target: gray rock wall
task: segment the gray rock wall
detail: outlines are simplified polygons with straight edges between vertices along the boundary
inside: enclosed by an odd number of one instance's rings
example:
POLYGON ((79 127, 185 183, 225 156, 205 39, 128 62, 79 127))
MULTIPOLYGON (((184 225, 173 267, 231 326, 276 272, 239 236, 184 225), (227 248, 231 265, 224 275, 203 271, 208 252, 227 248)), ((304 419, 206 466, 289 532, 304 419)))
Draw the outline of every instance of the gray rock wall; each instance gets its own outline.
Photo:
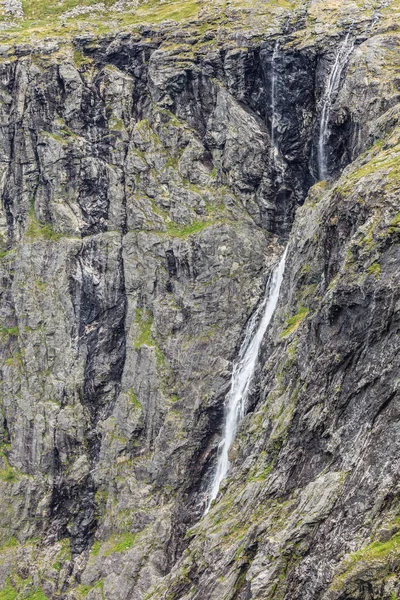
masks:
POLYGON ((396 424, 398 205, 393 158, 397 156, 398 38, 395 33, 371 35, 362 23, 353 30, 357 41, 333 111, 329 156, 332 175, 353 161, 336 183, 315 185, 302 205, 315 179, 315 149, 321 91, 334 57, 337 38, 303 46, 289 27, 282 40, 277 67, 276 157, 271 161, 271 67, 275 38, 227 44, 219 49, 174 45, 159 32, 75 40, 75 47, 18 48, 0 64, 1 210, 1 432, 0 475, 1 585, 27 598, 39 589, 48 598, 87 599, 198 598, 389 598, 398 591, 396 579, 384 580, 380 562, 367 553, 367 576, 355 559, 348 568, 344 554, 396 535, 396 424), (269 272, 290 233, 290 252, 280 308, 265 344, 247 416, 232 452, 232 472, 210 514, 198 523, 218 443, 231 368, 246 321, 262 295, 269 272), (355 575, 368 578, 368 595, 355 575), (377 142, 369 154, 358 155, 377 142))

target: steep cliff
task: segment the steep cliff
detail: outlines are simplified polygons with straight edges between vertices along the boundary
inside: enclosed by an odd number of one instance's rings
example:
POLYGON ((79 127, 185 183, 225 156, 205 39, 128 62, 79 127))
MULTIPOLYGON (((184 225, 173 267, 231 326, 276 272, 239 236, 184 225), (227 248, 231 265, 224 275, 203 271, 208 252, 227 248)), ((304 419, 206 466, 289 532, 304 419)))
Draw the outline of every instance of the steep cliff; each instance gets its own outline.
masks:
POLYGON ((136 600, 390 599, 400 598, 399 412, 400 236, 400 6, 397 0, 383 2, 176 2, 164 3, 3 1, 0 72, 1 203, 0 222, 0 367, 0 599, 136 600), (231 469, 207 515, 202 517, 215 464, 232 368, 247 323, 264 294, 265 285, 287 242, 289 250, 278 308, 264 341, 245 415, 230 454, 231 469), (321 181, 321 139, 327 180, 321 181), (332 81, 342 50, 343 62, 332 81))

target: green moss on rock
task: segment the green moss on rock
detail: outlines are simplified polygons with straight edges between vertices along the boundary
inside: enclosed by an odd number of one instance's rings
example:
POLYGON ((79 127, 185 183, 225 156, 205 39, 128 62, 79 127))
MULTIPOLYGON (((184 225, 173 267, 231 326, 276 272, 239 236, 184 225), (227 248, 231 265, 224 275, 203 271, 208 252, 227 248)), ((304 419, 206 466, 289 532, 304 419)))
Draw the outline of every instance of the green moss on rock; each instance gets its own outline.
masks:
POLYGON ((386 574, 390 573, 389 565, 392 558, 400 559, 400 531, 396 531, 387 541, 375 541, 355 552, 348 555, 341 565, 341 574, 335 576, 330 589, 341 589, 346 585, 347 581, 352 579, 358 571, 363 570, 370 567, 383 568, 386 574))
POLYGON ((303 321, 309 314, 309 310, 307 307, 301 306, 296 314, 291 317, 287 319, 285 328, 284 329, 280 336, 282 339, 287 337, 297 330, 300 325, 303 321))
POLYGON ((379 278, 381 274, 381 267, 379 263, 375 262, 367 269, 368 273, 376 277, 377 278, 379 278))

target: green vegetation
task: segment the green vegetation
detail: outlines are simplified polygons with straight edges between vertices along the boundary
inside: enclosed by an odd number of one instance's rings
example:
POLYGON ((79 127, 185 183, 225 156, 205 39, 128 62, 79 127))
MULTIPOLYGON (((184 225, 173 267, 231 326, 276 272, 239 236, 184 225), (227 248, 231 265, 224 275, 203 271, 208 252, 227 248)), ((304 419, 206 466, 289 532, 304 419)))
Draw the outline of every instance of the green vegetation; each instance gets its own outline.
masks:
POLYGON ((391 553, 395 552, 397 553, 400 549, 400 532, 396 532, 389 540, 382 542, 373 542, 369 545, 351 554, 348 559, 348 563, 350 567, 361 561, 369 561, 386 559, 391 553))
POLYGON ((298 312, 293 316, 287 319, 285 328, 279 337, 283 338, 287 337, 297 330, 300 325, 309 313, 309 309, 303 306, 301 306, 298 312))
POLYGON ((31 240, 34 241, 38 239, 43 239, 49 241, 55 241, 61 238, 63 236, 55 232, 52 227, 51 224, 47 223, 44 224, 38 221, 36 215, 34 207, 32 202, 31 208, 29 213, 29 217, 28 226, 25 232, 26 237, 31 240))
MULTIPOLYGON (((271 22, 294 10, 301 5, 300 0, 270 0, 266 2, 259 0, 244 3, 239 0, 233 0, 228 4, 223 0, 214 0, 205 10, 200 0, 141 0, 121 12, 111 10, 118 0, 104 0, 105 10, 95 11, 73 17, 64 18, 65 13, 78 6, 88 7, 99 4, 98 0, 64 0, 60 3, 56 0, 22 0, 25 18, 15 23, 15 19, 8 17, 0 10, 0 20, 3 26, 2 37, 5 41, 15 42, 58 37, 60 39, 69 40, 83 30, 92 33, 96 36, 119 31, 136 31, 141 23, 159 24, 166 20, 185 23, 186 27, 191 27, 195 21, 199 47, 216 44, 215 38, 204 40, 204 34, 215 33, 225 27, 228 34, 240 28, 253 31, 263 25, 268 28, 271 22)), ((344 0, 338 0, 333 7, 331 2, 327 11, 324 3, 313 3, 308 11, 308 26, 295 34, 296 41, 309 42, 313 39, 315 27, 318 23, 325 27, 328 22, 331 28, 339 25, 342 16, 344 0)), ((392 0, 384 11, 383 26, 393 27, 393 15, 398 9, 398 0, 392 0)), ((193 47, 188 50, 185 43, 174 43, 176 55, 182 49, 183 60, 192 54, 193 47)), ((357 2, 365 17, 370 16, 370 9, 357 2)), ((78 58, 76 65, 81 66, 78 58)))
POLYGON ((143 410, 142 406, 137 397, 132 387, 128 391, 128 396, 130 401, 136 409, 141 410, 143 410))
POLYGON ((400 144, 386 147, 380 139, 365 155, 365 163, 348 175, 345 180, 344 184, 340 188, 342 193, 348 193, 358 181, 366 177, 375 176, 378 172, 382 176, 386 176, 387 183, 387 187, 397 186, 400 174, 400 144))
POLYGON ((400 213, 398 213, 391 222, 388 229, 388 233, 391 234, 400 233, 400 213))
POLYGON ((377 278, 379 278, 381 275, 381 267, 379 263, 375 262, 367 269, 368 273, 375 276, 377 278))
POLYGON ((123 534, 114 536, 105 544, 104 553, 103 555, 106 557, 114 553, 120 552, 124 552, 128 550, 133 547, 138 536, 138 534, 133 534, 128 532, 123 534))
POLYGON ((137 309, 135 322, 138 324, 138 332, 134 341, 134 348, 138 349, 143 346, 154 347, 156 356, 157 364, 160 369, 165 366, 165 357, 163 352, 155 340, 152 336, 151 329, 153 321, 153 318, 147 310, 137 309))
POLYGON ((338 589, 342 587, 351 576, 353 571, 364 563, 369 564, 382 564, 386 572, 391 556, 400 556, 400 530, 388 540, 383 542, 376 541, 349 555, 342 563, 342 574, 335 576, 332 585, 332 589, 338 589))
POLYGON ((74 59, 75 65, 79 68, 80 68, 85 65, 88 64, 92 63, 92 60, 80 51, 76 49, 74 51, 74 59))
POLYGON ((0 259, 1 259, 7 256, 11 251, 8 247, 7 241, 7 237, 4 235, 0 234, 0 259))
POLYGON ((70 539, 68 538, 64 538, 66 539, 61 540, 61 548, 58 554, 58 558, 61 563, 63 562, 70 561, 71 559, 71 554, 70 539))
POLYGON ((305 263, 302 267, 300 271, 300 273, 305 275, 310 273, 311 271, 311 264, 307 263, 305 263))
POLYGON ((77 590, 81 596, 81 597, 85 598, 93 588, 93 586, 89 585, 80 585, 77 589, 77 590))
POLYGON ((13 483, 17 481, 17 477, 13 469, 9 466, 2 470, 0 470, 0 480, 7 483, 13 483))
MULTIPOLYGON (((25 593, 21 596, 17 588, 12 585, 10 581, 8 581, 6 586, 0 592, 0 600, 14 600, 17 598, 24 598, 24 600, 50 600, 43 592, 41 587, 37 588, 34 592, 27 595, 25 593)), ((30 578, 25 581, 18 577, 14 577, 17 581, 16 585, 19 587, 21 584, 30 582, 33 580, 30 578)))
POLYGON ((95 557, 99 555, 101 548, 101 542, 97 540, 93 544, 90 553, 91 556, 95 557))
POLYGON ((123 122, 121 119, 113 118, 111 118, 109 124, 110 122, 110 130, 113 131, 123 131, 125 127, 123 122))
POLYGON ((167 233, 172 236, 181 238, 185 238, 193 234, 198 233, 213 224, 212 222, 208 221, 197 221, 191 224, 180 226, 174 223, 167 223, 167 233))
POLYGON ((17 325, 12 327, 0 327, 0 339, 4 340, 5 339, 12 336, 17 337, 18 337, 19 333, 19 329, 17 325))
MULTIPOLYGON (((361 238, 357 240, 356 244, 359 249, 368 253, 373 249, 376 243, 374 237, 374 232, 380 220, 380 216, 378 214, 374 214, 373 218, 371 220, 367 225, 359 229, 363 234, 361 238)), ((354 257, 354 261, 356 260, 354 257)))
POLYGON ((7 366, 16 367, 20 367, 20 369, 23 365, 22 357, 23 353, 21 350, 17 350, 12 356, 6 359, 5 364, 7 366))
MULTIPOLYGON (((16 473, 10 465, 7 457, 3 450, 0 453, 0 460, 3 468, 0 471, 0 480, 6 483, 12 483, 16 482, 18 478, 16 473)), ((5 449, 4 445, 2 449, 5 449)))
POLYGON ((14 537, 12 537, 5 541, 0 548, 0 553, 11 548, 14 548, 18 546, 19 545, 18 540, 14 537))
POLYGON ((41 588, 39 588, 33 595, 25 597, 25 600, 49 600, 49 599, 43 592, 41 588))
POLYGON ((14 600, 17 598, 18 594, 17 590, 9 584, 4 588, 4 589, 0 591, 0 600, 14 600))
POLYGON ((148 346, 154 346, 155 343, 152 337, 151 330, 153 318, 148 311, 140 309, 136 309, 136 317, 135 321, 138 325, 138 333, 135 339, 134 344, 134 348, 137 349, 145 345, 148 346))
POLYGON ((263 470, 255 475, 250 477, 249 481, 257 482, 266 480, 273 468, 272 465, 267 465, 263 470))

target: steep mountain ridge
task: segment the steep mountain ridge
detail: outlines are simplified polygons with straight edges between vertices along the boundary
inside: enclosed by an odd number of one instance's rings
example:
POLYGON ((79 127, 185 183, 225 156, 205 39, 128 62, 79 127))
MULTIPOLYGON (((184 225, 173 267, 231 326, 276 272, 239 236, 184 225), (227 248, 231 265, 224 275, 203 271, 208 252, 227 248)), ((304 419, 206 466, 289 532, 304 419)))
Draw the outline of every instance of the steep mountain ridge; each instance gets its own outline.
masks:
POLYGON ((1 67, 2 204, 1 301, 2 374, 0 395, 3 419, 1 459, 1 598, 129 599, 134 598, 392 598, 399 594, 396 496, 398 331, 398 155, 399 37, 396 31, 396 2, 380 7, 313 3, 296 7, 273 6, 266 16, 256 5, 235 13, 227 8, 217 18, 212 4, 204 20, 139 26, 135 32, 81 33, 70 42, 67 36, 39 41, 33 27, 22 45, 19 32, 6 31, 1 67), (246 322, 261 297, 269 273, 290 233, 288 263, 276 317, 263 349, 248 413, 232 451, 232 471, 208 517, 201 519, 202 504, 215 461, 231 367, 246 322), (339 46, 348 31, 355 41, 331 115, 327 151, 330 173, 340 179, 313 185, 318 174, 316 153, 321 100, 339 46), (272 116, 272 78, 277 96, 272 116))

